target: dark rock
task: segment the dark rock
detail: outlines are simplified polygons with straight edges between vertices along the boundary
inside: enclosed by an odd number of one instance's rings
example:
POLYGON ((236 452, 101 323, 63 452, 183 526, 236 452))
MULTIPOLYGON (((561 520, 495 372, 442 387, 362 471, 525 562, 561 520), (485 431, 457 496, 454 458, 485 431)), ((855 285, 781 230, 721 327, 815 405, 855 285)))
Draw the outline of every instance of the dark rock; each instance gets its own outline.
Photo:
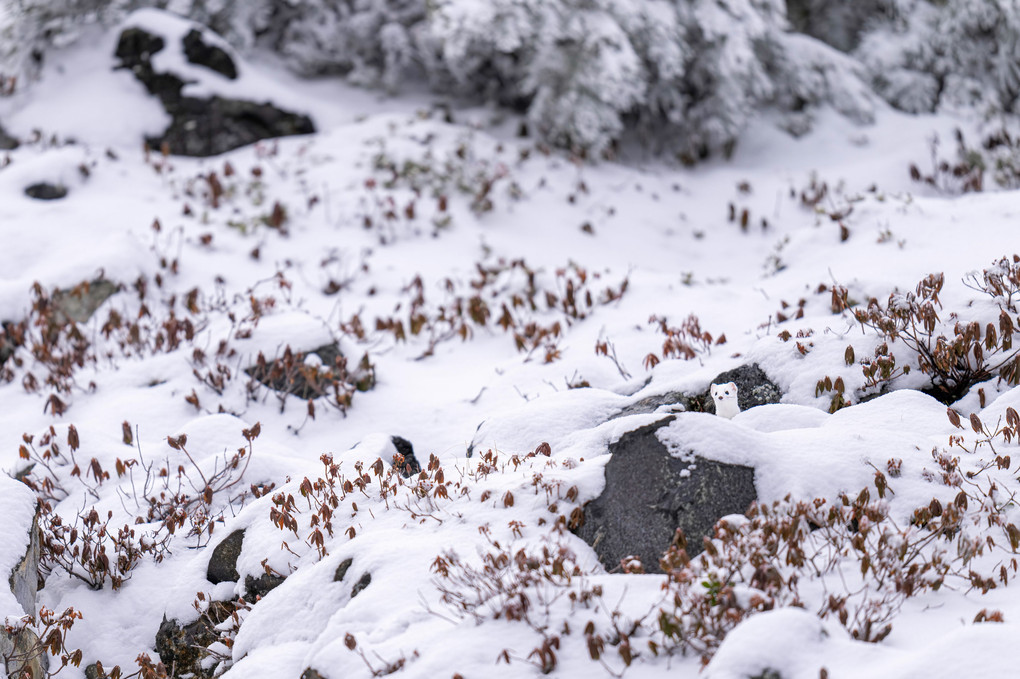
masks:
MULTIPOLYGON (((159 136, 147 138, 146 142, 153 148, 166 148, 173 154, 201 157, 215 155, 264 139, 315 132, 314 123, 306 116, 285 111, 270 104, 214 96, 209 98, 186 97, 181 93, 186 83, 178 74, 155 72, 150 56, 167 47, 163 39, 140 28, 129 28, 122 32, 115 53, 120 61, 120 67, 129 69, 151 94, 158 97, 171 119, 171 125, 159 136)), ((228 54, 221 49, 203 42, 200 31, 195 30, 188 33, 181 47, 189 61, 210 69, 229 78, 236 78, 236 67, 228 54)))
POLYGON ((286 578, 282 576, 265 573, 258 578, 254 578, 251 574, 245 577, 245 591, 248 599, 253 600, 264 596, 270 591, 283 584, 286 578))
POLYGON ((104 679, 106 675, 99 672, 98 666, 96 663, 92 663, 87 665, 84 672, 86 679, 104 679))
POLYGON ((354 561, 350 558, 346 558, 340 563, 335 571, 334 582, 342 582, 348 570, 354 561))
POLYGON ((306 668, 302 673, 300 679, 325 679, 318 671, 312 668, 306 668))
POLYGON ((226 51, 219 47, 207 43, 203 40, 201 32, 193 29, 182 39, 185 56, 190 63, 203 66, 221 74, 232 80, 237 78, 237 70, 233 60, 226 51))
POLYGON ((216 584, 223 582, 235 582, 239 580, 239 575, 236 569, 236 563, 242 548, 245 530, 241 529, 233 532, 229 535, 214 548, 207 569, 207 578, 211 583, 216 584))
POLYGON ((0 124, 0 150, 13 150, 19 147, 20 143, 18 139, 8 134, 4 128, 0 124))
POLYGON ((421 473, 421 467, 414 454, 413 447, 409 441, 399 436, 392 436, 391 439, 398 452, 404 459, 403 464, 399 470, 400 474, 406 478, 421 473))
POLYGON ((371 581, 371 574, 367 572, 362 575, 362 577, 353 585, 351 593, 351 598, 355 597, 370 585, 371 581))
POLYGON ((219 639, 219 634, 215 627, 229 617, 236 608, 233 602, 214 601, 199 619, 182 626, 177 620, 164 618, 156 634, 155 647, 161 661, 174 677, 181 677, 191 674, 200 679, 205 679, 211 676, 211 668, 207 670, 201 667, 201 662, 208 654, 207 647, 219 639))
POLYGON ((24 193, 33 199, 46 201, 62 199, 67 195, 68 191, 66 187, 62 185, 45 182, 39 182, 31 185, 25 188, 24 193))
POLYGON ((584 507, 585 522, 575 532, 592 547, 607 570, 616 571, 625 557, 638 556, 647 572, 659 572, 659 558, 670 544, 677 528, 682 529, 688 541, 688 553, 693 555, 702 551, 702 537, 710 536, 718 519, 729 514, 744 513, 756 497, 753 469, 700 458, 691 463, 672 456, 656 435, 657 430, 669 424, 675 418, 671 417, 627 433, 608 448, 612 456, 605 469, 606 486, 601 495, 584 507))
POLYGON ((140 68, 147 68, 151 70, 151 57, 165 48, 165 43, 162 37, 150 33, 140 28, 127 28, 121 34, 116 48, 115 55, 121 62, 121 67, 133 70, 140 68))
POLYGON ((315 127, 307 116, 284 111, 269 103, 258 103, 215 96, 208 99, 182 97, 174 110, 167 110, 173 117, 170 127, 160 136, 145 139, 152 148, 161 148, 165 144, 171 154, 200 157, 216 155, 268 138, 315 133, 315 127))

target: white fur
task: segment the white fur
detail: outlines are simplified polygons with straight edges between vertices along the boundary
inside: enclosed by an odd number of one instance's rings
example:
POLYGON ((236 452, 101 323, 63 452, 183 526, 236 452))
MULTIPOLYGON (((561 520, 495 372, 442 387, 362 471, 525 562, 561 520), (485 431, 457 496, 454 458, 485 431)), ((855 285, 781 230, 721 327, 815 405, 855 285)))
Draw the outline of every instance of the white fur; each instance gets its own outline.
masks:
POLYGON ((733 418, 740 410, 738 402, 738 390, 735 382, 731 382, 721 385, 711 384, 711 394, 715 404, 715 411, 717 415, 729 419, 733 418))

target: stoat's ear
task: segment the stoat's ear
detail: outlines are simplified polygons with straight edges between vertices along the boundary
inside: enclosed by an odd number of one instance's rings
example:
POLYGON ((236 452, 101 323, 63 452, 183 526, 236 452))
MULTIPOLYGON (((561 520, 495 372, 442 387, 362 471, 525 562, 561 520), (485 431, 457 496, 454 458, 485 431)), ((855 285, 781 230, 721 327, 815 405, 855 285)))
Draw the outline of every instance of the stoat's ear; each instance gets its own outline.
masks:
POLYGON ((733 389, 734 393, 736 393, 738 389, 736 384, 734 383, 736 382, 731 382, 727 385, 733 389))
POLYGON ((711 394, 714 398, 718 393, 719 386, 715 384, 711 384, 710 387, 711 394))

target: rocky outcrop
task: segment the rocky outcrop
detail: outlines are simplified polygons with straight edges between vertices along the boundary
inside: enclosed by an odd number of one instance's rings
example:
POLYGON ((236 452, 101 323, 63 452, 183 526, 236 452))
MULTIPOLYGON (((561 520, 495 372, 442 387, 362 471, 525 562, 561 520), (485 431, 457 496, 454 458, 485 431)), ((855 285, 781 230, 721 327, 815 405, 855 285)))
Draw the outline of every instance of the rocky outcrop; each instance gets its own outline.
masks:
POLYGON ((648 572, 659 571, 659 559, 670 544, 677 529, 682 529, 688 541, 688 551, 692 556, 702 551, 702 538, 711 535, 715 524, 722 516, 745 512, 756 497, 753 469, 700 458, 685 460, 672 456, 656 435, 657 430, 669 424, 675 418, 668 416, 663 420, 627 433, 609 448, 612 456, 605 469, 606 486, 601 495, 584 507, 584 522, 576 531, 594 550, 607 571, 619 571, 621 559, 637 556, 648 572))
POLYGON ((152 148, 166 149, 171 154, 202 157, 215 155, 265 139, 293 135, 315 133, 315 126, 308 116, 286 111, 270 103, 216 96, 202 98, 183 95, 187 82, 181 74, 157 71, 151 57, 165 49, 181 50, 188 62, 196 67, 207 69, 229 79, 237 78, 237 68, 231 56, 223 49, 206 41, 200 31, 191 29, 178 44, 168 44, 164 38, 139 27, 130 27, 122 32, 115 53, 121 68, 130 69, 151 95, 157 96, 171 119, 171 125, 160 135, 146 139, 152 148))
POLYGON ((237 560, 241 551, 245 532, 242 528, 232 532, 213 549, 207 568, 207 580, 215 585, 224 582, 237 582, 240 577, 236 568, 237 560))

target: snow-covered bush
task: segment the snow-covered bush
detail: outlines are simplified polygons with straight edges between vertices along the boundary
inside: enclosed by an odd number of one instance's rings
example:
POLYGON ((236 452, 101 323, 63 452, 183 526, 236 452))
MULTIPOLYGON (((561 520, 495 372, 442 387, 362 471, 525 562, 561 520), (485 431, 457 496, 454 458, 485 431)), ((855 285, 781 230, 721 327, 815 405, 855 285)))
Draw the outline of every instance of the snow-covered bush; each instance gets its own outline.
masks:
POLYGON ((862 41, 855 54, 869 69, 875 90, 894 106, 910 112, 931 111, 939 107, 959 107, 982 106, 997 112, 1016 113, 1020 96, 1020 68, 1015 59, 1020 43, 1020 6, 1010 0, 966 1, 894 0, 886 4, 885 20, 874 24, 875 28, 862 41))
POLYGON ((546 141, 585 154, 605 153, 631 129, 656 148, 693 160, 715 151, 728 151, 756 112, 773 108, 786 114, 780 124, 796 135, 811 129, 810 108, 828 105, 859 122, 872 118, 872 88, 896 107, 913 112, 934 110, 938 106, 987 105, 998 111, 1014 112, 1020 93, 1020 66, 1013 57, 1020 47, 1020 11, 1012 1, 869 0, 856 3, 765 0, 647 0, 635 3, 594 0, 262 0, 240 3, 218 0, 21 0, 0 16, 0 74, 30 74, 37 70, 46 49, 75 39, 83 23, 113 21, 137 6, 156 6, 209 25, 243 51, 265 48, 280 55, 290 67, 303 74, 340 73, 359 84, 395 90, 411 80, 425 79, 434 91, 493 100, 527 112, 530 127, 546 141))
POLYGON ((48 49, 69 44, 76 40, 83 26, 121 16, 133 0, 9 0, 0 5, 0 76, 15 78, 33 77, 42 65, 45 53, 48 49))
MULTIPOLYGON (((1002 258, 980 273, 972 272, 964 281, 965 285, 988 296, 990 301, 979 300, 972 303, 977 312, 944 313, 939 296, 944 283, 944 274, 930 274, 918 283, 915 292, 893 292, 884 304, 873 298, 868 304, 850 308, 845 288, 836 291, 851 316, 862 328, 876 333, 882 340, 873 357, 860 360, 868 388, 884 387, 894 380, 909 374, 913 366, 930 379, 930 394, 946 403, 952 403, 965 395, 973 386, 996 377, 1012 387, 1020 381, 1020 350, 1013 347, 1013 336, 1020 324, 1014 297, 1020 293, 1020 255, 1002 258), (912 359, 898 362, 893 349, 904 345, 912 359)), ((853 349, 847 349, 847 364, 854 363, 853 349)), ((819 392, 831 390, 820 386, 819 392)))

